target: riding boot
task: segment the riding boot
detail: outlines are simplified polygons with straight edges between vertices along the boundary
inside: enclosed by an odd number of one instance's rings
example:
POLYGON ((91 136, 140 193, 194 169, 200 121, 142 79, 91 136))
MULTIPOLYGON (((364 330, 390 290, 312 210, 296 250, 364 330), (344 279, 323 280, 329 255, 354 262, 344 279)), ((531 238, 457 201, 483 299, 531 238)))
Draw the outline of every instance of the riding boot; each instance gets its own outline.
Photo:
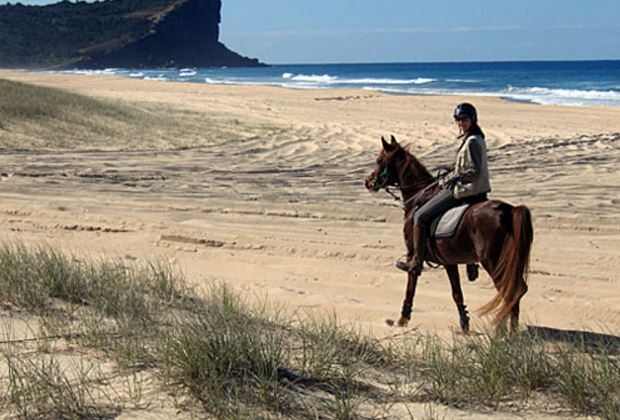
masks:
POLYGON ((425 241, 424 228, 418 224, 413 226, 413 232, 414 254, 411 259, 406 262, 398 262, 397 267, 401 269, 417 276, 421 274, 423 266, 424 256, 425 241))

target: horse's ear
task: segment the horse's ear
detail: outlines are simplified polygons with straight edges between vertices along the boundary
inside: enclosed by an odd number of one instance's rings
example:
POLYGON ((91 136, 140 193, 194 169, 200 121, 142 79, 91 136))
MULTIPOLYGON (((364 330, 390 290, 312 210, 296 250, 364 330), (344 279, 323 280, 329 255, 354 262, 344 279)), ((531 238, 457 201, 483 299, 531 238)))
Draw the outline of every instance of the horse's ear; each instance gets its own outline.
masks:
POLYGON ((393 145, 387 142, 383 136, 382 135, 381 139, 384 150, 388 152, 392 150, 393 149, 393 145))
POLYGON ((391 144, 393 145, 397 145, 398 143, 394 135, 391 135, 391 144))

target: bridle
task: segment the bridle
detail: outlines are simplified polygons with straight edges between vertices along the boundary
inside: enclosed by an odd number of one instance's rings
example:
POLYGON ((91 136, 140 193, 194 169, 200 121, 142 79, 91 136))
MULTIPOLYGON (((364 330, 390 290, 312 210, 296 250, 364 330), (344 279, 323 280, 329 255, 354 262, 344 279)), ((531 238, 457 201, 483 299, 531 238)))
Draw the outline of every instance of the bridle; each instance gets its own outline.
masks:
POLYGON ((405 209, 407 205, 416 201, 420 197, 421 197, 430 189, 436 186, 440 179, 444 178, 451 170, 451 168, 441 168, 437 176, 433 177, 431 182, 427 184, 427 181, 419 181, 405 185, 400 185, 397 181, 393 184, 388 184, 389 178, 389 165, 386 164, 378 176, 374 177, 375 181, 374 190, 378 191, 382 189, 392 197, 396 201, 402 201, 401 196, 392 191, 390 187, 398 188, 402 191, 405 191, 422 187, 424 187, 400 206, 405 209))
POLYGON ((398 182, 392 185, 388 184, 389 180, 389 172, 388 165, 385 165, 380 173, 374 178, 374 182, 373 189, 376 191, 383 189, 397 201, 400 201, 401 199, 399 196, 390 190, 391 186, 398 188, 400 188, 398 182))
MULTIPOLYGON (((376 177, 375 178, 375 184, 374 189, 377 191, 381 189, 388 189, 389 185, 388 186, 389 174, 388 165, 385 165, 383 169, 380 174, 376 177), (379 185, 378 181, 380 180, 382 181, 380 185, 379 185)), ((393 185, 398 187, 398 184, 393 185)))
POLYGON ((401 185, 397 182, 391 185, 388 185, 389 175, 388 165, 386 165, 381 172, 375 179, 375 184, 374 188, 376 191, 383 189, 396 200, 401 200, 401 198, 392 191, 391 192, 390 187, 394 187, 399 189, 403 191, 414 189, 423 186, 425 187, 417 193, 416 192, 416 196, 421 193, 426 191, 430 188, 434 186, 441 178, 446 177, 444 173, 432 178, 431 184, 427 184, 427 181, 419 181, 409 184, 405 185, 401 185), (378 183, 379 179, 383 182, 378 183))

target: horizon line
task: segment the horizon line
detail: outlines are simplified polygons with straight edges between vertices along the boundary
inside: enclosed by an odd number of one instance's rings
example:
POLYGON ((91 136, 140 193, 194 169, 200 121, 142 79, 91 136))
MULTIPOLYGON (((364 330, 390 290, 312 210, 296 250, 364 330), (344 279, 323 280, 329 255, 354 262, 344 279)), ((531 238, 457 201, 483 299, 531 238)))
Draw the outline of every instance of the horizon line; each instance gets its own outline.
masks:
POLYGON ((597 58, 592 58, 590 59, 527 59, 515 60, 511 59, 499 60, 471 60, 463 61, 457 60, 453 61, 445 60, 437 60, 405 61, 354 61, 332 62, 328 61, 306 62, 268 62, 260 61, 267 66, 274 65, 346 65, 369 64, 480 64, 503 63, 527 63, 531 62, 541 63, 550 62, 548 63, 569 62, 611 62, 620 61, 620 58, 605 58, 601 59, 597 58))

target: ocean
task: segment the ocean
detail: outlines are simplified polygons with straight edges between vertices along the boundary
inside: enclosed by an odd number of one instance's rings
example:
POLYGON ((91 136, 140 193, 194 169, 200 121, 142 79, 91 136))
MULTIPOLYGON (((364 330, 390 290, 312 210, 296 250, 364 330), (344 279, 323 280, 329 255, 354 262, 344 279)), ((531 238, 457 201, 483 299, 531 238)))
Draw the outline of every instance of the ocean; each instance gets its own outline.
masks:
POLYGON ((583 106, 602 105, 620 106, 620 60, 604 61, 536 61, 514 62, 404 63, 274 65, 260 68, 195 68, 134 70, 130 69, 76 70, 70 73, 108 74, 142 79, 196 83, 250 85, 267 85, 298 89, 333 89, 350 88, 381 91, 394 94, 413 95, 436 95, 495 96, 507 100, 549 105, 583 106))

